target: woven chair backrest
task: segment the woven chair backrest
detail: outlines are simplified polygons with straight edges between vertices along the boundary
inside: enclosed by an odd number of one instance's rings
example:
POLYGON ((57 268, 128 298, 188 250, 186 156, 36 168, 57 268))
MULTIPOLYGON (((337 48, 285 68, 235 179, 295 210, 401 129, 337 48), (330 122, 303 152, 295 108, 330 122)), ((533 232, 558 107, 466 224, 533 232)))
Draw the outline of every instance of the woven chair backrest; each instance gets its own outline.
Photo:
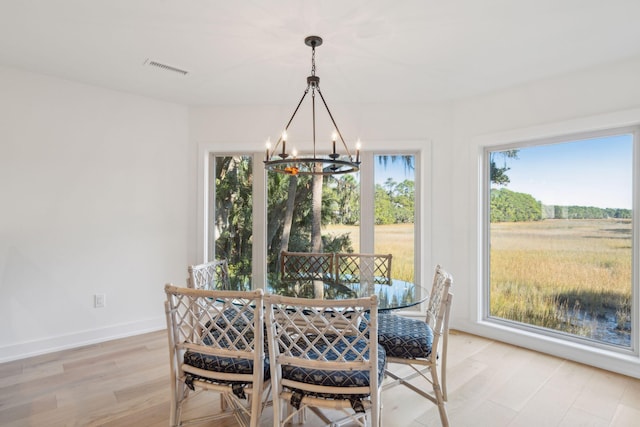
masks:
POLYGON ((178 287, 167 285, 165 289, 170 319, 170 336, 177 351, 190 350, 205 354, 261 360, 264 356, 264 327, 263 290, 246 292, 238 291, 212 291, 178 287))
POLYGON ((368 254, 346 253, 335 253, 336 275, 336 280, 340 283, 391 284, 391 270, 392 254, 368 254))
POLYGON ((296 298, 272 295, 266 295, 265 299, 266 309, 266 320, 269 330, 269 346, 274 350, 271 354, 275 356, 275 363, 329 370, 366 370, 377 365, 377 351, 370 351, 377 348, 377 297, 342 300, 328 300, 296 298), (322 353, 318 353, 318 348, 322 348, 322 353))
POLYGON ((189 266, 188 270, 189 274, 189 279, 188 286, 195 289, 216 290, 230 290, 230 285, 228 267, 228 263, 226 259, 220 259, 201 264, 189 266))
POLYGON ((297 281, 320 280, 329 281, 333 281, 334 265, 334 257, 333 253, 316 253, 294 252, 282 251, 280 261, 280 271, 282 280, 297 281))
POLYGON ((448 273, 439 265, 437 265, 435 271, 432 288, 429 299, 427 303, 426 317, 426 321, 433 330, 435 334, 441 334, 444 326, 444 320, 449 299, 450 290, 453 281, 452 276, 448 273))

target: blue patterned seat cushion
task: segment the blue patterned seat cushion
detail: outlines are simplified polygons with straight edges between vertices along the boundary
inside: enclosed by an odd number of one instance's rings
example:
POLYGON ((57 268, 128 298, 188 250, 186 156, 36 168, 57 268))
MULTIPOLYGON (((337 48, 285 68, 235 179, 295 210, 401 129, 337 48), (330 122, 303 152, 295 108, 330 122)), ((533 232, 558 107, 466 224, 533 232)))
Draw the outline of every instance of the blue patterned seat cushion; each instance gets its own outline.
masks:
MULTIPOLYGON (((370 385, 369 371, 353 371, 349 370, 339 371, 331 371, 293 366, 282 365, 282 378, 294 381, 317 385, 340 387, 365 387, 370 385)), ((299 408, 300 401, 304 395, 309 395, 332 399, 344 399, 345 395, 304 391, 292 388, 294 395, 291 400, 292 406, 299 408)), ((386 362, 385 349, 378 344, 378 384, 382 383, 386 362)), ((355 394, 349 396, 353 408, 358 412, 364 411, 360 399, 370 396, 367 394, 355 394)), ((315 359, 326 349, 327 345, 319 343, 313 347, 319 351, 309 353, 310 358, 315 359)), ((338 354, 332 351, 325 355, 327 360, 337 360, 338 354)), ((334 345, 341 352, 347 347, 347 343, 341 342, 334 345)), ((355 348, 363 349, 367 344, 361 340, 354 344, 355 348)), ((356 358, 352 351, 347 353, 346 358, 356 358)), ((347 337, 352 344, 356 337, 347 337)), ((364 357, 369 357, 367 350, 364 357)))
MULTIPOLYGON (((186 351, 184 357, 184 363, 191 366, 205 370, 224 373, 249 374, 253 374, 253 360, 230 357, 223 357, 191 351, 186 351)), ((270 374, 268 358, 265 358, 265 362, 263 365, 264 378, 269 380, 270 374)))
POLYGON ((378 341, 385 349, 387 356, 391 357, 406 358, 426 358, 430 356, 432 350, 433 338, 433 331, 426 322, 422 320, 412 319, 392 314, 382 314, 378 316, 378 341))
MULTIPOLYGON (((253 374, 253 360, 228 357, 223 357, 191 351, 186 351, 184 357, 184 363, 194 367, 210 371, 225 373, 253 374)), ((232 384, 234 393, 240 398, 246 398, 243 389, 249 383, 241 381, 216 380, 189 373, 186 373, 185 382, 193 391, 193 381, 198 380, 211 383, 228 384, 232 384)), ((262 368, 265 382, 270 379, 270 367, 268 358, 265 358, 262 368)))

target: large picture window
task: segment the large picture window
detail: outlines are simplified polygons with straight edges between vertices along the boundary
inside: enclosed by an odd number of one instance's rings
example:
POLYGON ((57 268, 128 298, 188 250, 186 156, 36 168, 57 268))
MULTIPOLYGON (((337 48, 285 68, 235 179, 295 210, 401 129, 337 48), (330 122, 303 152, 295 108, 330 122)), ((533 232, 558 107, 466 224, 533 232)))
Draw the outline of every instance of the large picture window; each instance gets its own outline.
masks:
POLYGON ((633 159, 638 130, 633 128, 497 147, 485 151, 487 182, 487 274, 485 314, 489 319, 574 340, 586 340, 603 345, 630 349, 634 325, 632 303, 637 287, 634 283, 633 159))

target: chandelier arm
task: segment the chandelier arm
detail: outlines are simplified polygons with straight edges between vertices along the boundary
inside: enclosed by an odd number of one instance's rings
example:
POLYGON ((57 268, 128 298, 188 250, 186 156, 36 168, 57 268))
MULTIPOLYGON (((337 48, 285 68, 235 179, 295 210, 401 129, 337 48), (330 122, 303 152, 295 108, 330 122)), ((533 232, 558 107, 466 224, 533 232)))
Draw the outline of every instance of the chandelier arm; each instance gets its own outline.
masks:
MULTIPOLYGON (((307 85, 307 87, 304 92, 302 96, 293 113, 283 131, 287 131, 289 127, 297 113, 309 90, 310 85, 307 85)), ((281 134, 278 140, 273 149, 273 153, 277 153, 278 148, 282 141, 282 134, 281 134)))
POLYGON ((325 100, 323 95, 319 87, 316 88, 320 96, 328 114, 340 139, 346 151, 346 154, 351 158, 351 154, 335 121, 326 101, 325 100))

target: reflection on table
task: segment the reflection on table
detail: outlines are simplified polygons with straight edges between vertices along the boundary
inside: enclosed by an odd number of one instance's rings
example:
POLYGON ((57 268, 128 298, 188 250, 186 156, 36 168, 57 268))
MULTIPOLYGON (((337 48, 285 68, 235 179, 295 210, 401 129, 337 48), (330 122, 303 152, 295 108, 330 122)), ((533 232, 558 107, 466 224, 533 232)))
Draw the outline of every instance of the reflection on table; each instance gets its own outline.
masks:
POLYGON ((341 299, 366 297, 377 294, 379 302, 379 310, 388 310, 405 308, 419 304, 428 298, 428 290, 411 282, 391 278, 388 283, 383 284, 377 283, 341 283, 332 281, 310 280, 303 280, 291 281, 279 279, 269 279, 265 291, 269 293, 287 296, 308 298, 329 299, 341 299))

